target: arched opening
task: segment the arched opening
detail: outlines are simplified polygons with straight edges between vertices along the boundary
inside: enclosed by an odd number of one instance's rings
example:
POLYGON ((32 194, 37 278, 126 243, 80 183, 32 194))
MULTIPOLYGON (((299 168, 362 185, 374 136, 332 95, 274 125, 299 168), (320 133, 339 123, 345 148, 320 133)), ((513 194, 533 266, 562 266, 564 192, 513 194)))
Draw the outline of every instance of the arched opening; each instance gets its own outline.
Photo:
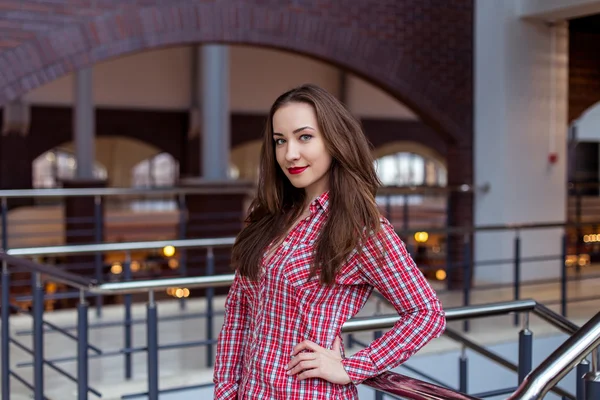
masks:
MULTIPOLYGON (((57 188, 62 187, 62 181, 71 180, 76 177, 77 163, 75 155, 68 149, 62 147, 58 147, 48 151, 38 157, 33 161, 32 176, 32 180, 33 188, 57 188)), ((108 175, 106 167, 99 162, 95 162, 93 169, 94 178, 100 180, 106 180, 108 175)))

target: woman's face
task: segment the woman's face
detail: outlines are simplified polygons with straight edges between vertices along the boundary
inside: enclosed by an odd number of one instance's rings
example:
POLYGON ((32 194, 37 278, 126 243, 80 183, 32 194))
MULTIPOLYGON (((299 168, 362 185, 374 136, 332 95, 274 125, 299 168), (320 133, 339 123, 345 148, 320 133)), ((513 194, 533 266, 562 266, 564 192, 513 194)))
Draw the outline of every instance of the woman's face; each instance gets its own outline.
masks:
POLYGON ((275 152, 277 162, 292 185, 298 188, 304 188, 308 199, 313 199, 329 189, 328 174, 332 159, 326 148, 324 140, 319 128, 314 108, 309 104, 297 102, 292 102, 281 107, 274 113, 272 122, 273 126, 273 139, 275 143, 275 152))

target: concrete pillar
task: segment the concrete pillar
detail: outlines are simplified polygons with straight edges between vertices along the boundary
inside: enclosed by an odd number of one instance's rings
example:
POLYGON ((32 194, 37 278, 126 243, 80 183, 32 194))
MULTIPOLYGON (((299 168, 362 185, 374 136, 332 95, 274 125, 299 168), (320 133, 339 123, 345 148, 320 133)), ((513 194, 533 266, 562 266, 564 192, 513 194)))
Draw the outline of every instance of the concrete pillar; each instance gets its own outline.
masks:
POLYGON ((202 45, 201 50, 201 56, 202 114, 202 162, 202 176, 208 180, 223 180, 228 178, 230 145, 230 116, 229 93, 229 50, 227 46, 219 45, 202 45))
MULTIPOLYGON (((564 22, 551 27, 545 22, 519 19, 517 0, 497 1, 478 0, 476 4, 475 25, 475 175, 476 185, 491 184, 489 192, 476 194, 474 201, 475 225, 532 223, 553 221, 563 222, 566 215, 566 178, 568 31, 564 22), (553 153, 557 155, 557 162, 550 162, 553 153)), ((561 254, 562 229, 521 231, 521 257, 561 254)), ((475 261, 509 258, 513 256, 515 233, 486 232, 477 234, 475 240, 475 261)), ((523 280, 558 277, 561 259, 543 262, 522 263, 523 280)), ((476 267, 475 278, 477 282, 512 282, 513 265, 476 267)))
POLYGON ((79 70, 75 73, 75 80, 74 129, 74 133, 75 151, 77 164, 76 179, 89 180, 93 179, 93 167, 95 159, 95 111, 93 102, 92 73, 92 67, 79 70))

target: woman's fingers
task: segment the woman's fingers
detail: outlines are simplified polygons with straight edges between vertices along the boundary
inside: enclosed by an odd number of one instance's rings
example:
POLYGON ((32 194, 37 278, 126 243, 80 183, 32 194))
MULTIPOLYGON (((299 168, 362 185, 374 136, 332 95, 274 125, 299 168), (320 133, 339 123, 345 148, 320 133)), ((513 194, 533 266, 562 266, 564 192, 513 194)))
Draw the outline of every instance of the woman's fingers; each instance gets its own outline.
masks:
POLYGON ((324 350, 324 348, 313 342, 309 340, 304 340, 296 345, 293 349, 291 355, 294 356, 304 350, 310 350, 308 351, 318 352, 322 350, 324 350))
POLYGON ((288 364, 286 369, 290 370, 290 369, 294 368, 297 364, 303 361, 307 361, 316 359, 317 355, 316 353, 300 353, 300 354, 292 358, 292 360, 288 364))
POLYGON ((295 375, 301 372, 306 370, 317 369, 320 365, 320 363, 318 359, 312 359, 310 360, 306 360, 300 361, 293 367, 288 371, 288 375, 295 375))

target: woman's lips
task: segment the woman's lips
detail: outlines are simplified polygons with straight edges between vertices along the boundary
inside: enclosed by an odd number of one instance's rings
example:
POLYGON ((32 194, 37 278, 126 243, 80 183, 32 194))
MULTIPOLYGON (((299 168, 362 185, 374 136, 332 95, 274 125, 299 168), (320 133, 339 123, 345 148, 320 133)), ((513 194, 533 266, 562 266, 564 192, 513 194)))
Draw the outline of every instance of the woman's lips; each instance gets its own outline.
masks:
POLYGON ((299 174, 301 173, 309 167, 307 166, 303 167, 293 168, 288 168, 289 173, 292 174, 299 174))

